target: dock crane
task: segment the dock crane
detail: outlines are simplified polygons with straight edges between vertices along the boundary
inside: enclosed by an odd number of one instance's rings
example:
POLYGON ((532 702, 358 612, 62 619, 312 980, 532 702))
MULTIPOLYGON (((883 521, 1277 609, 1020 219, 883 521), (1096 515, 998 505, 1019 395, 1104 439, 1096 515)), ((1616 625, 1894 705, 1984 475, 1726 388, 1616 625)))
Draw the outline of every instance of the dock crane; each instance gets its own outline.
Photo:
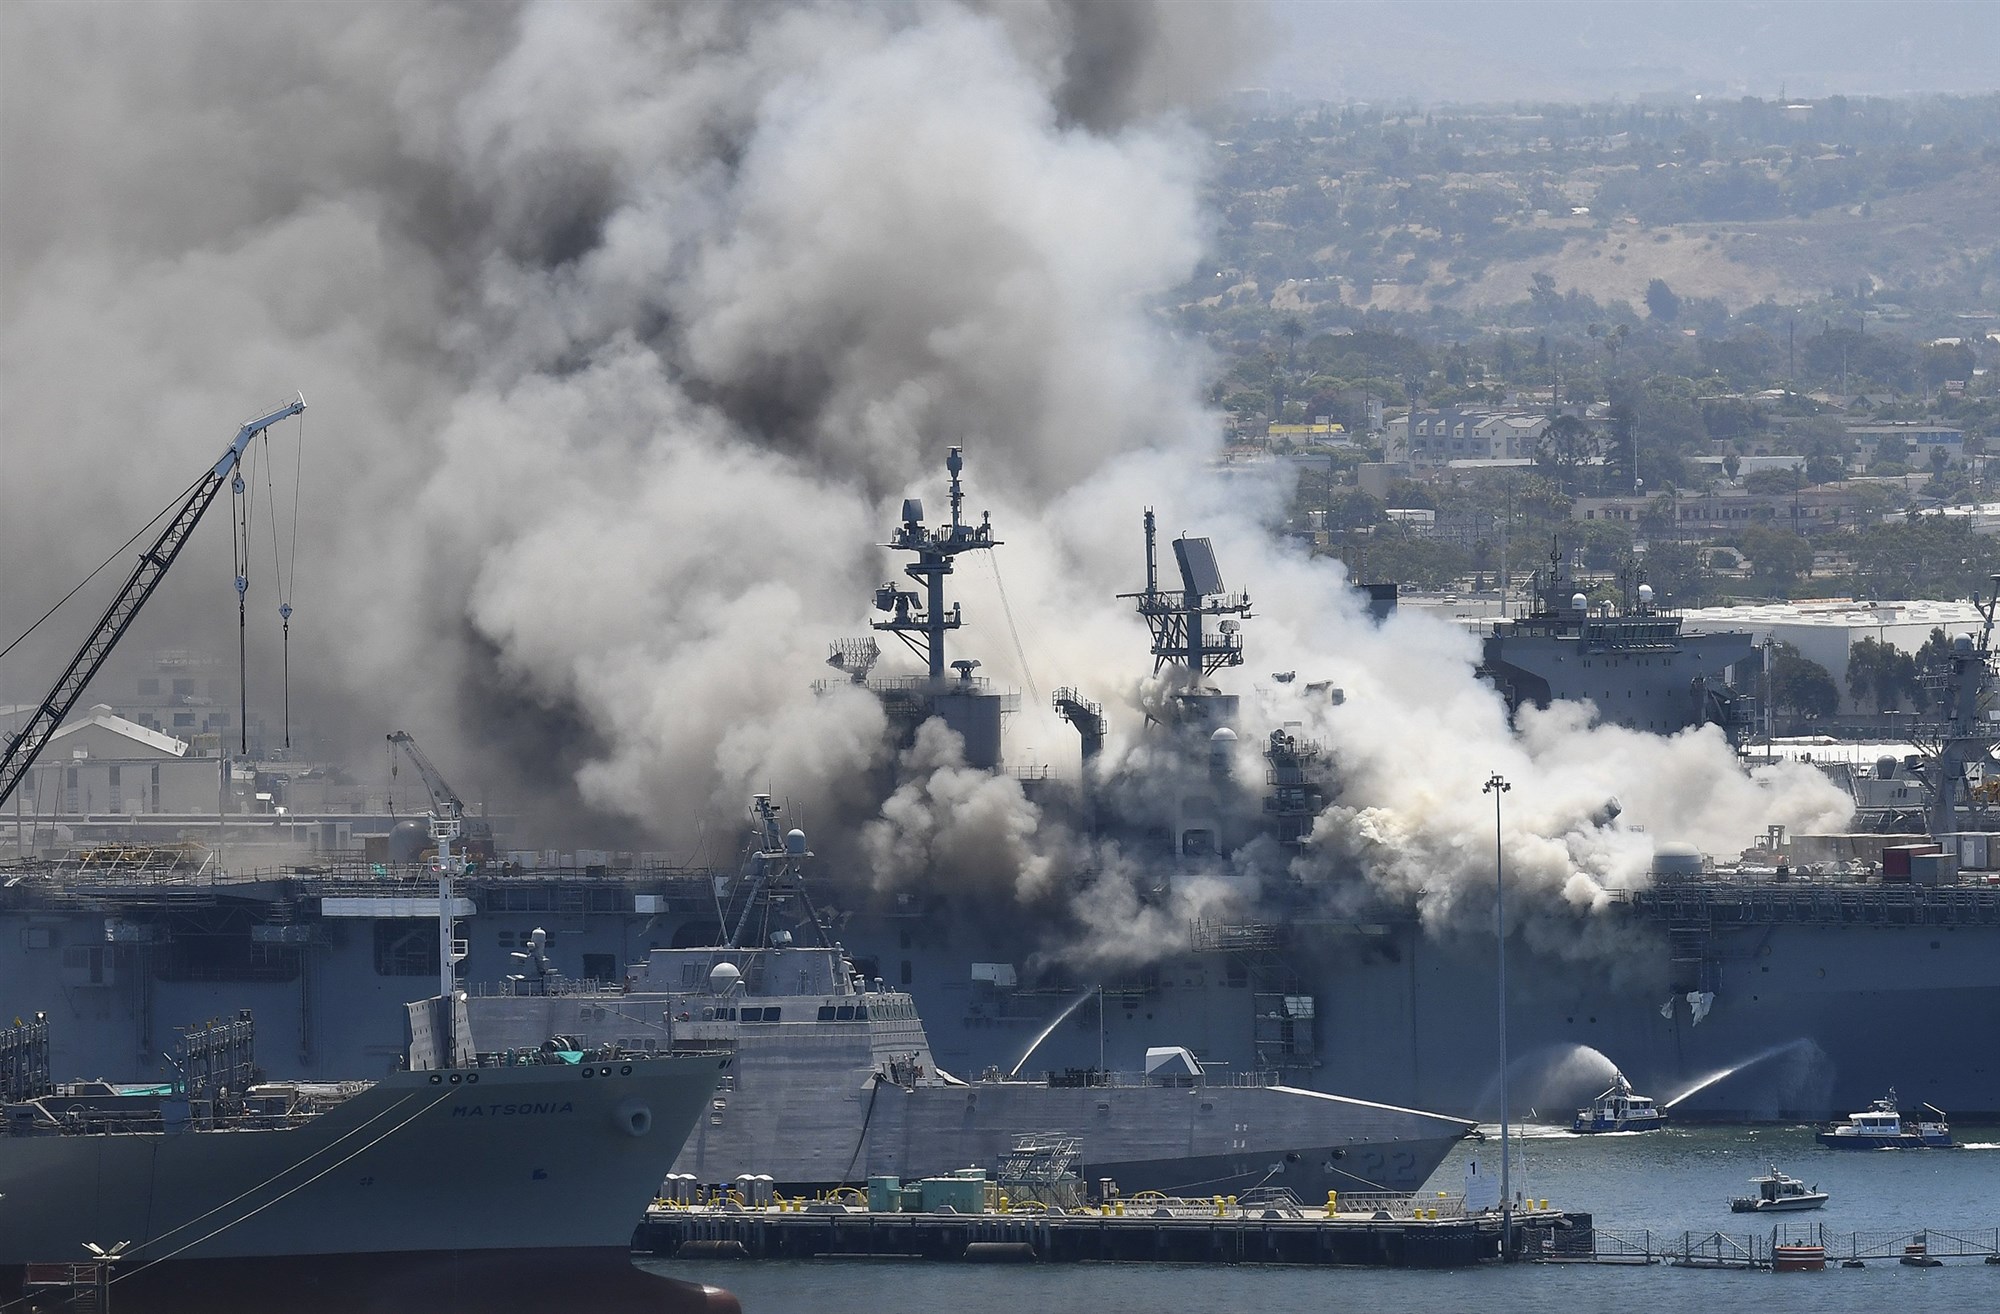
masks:
POLYGON ((302 396, 278 410, 243 425, 221 458, 195 482, 158 537, 144 553, 125 584, 40 706, 0 754, 0 806, 5 804, 150 597, 222 487, 233 477, 251 440, 274 424, 306 409, 302 396))
POLYGON ((458 822, 465 842, 464 855, 468 861, 490 861, 496 856, 490 823, 484 818, 469 816, 465 804, 408 733, 399 730, 387 736, 388 744, 401 749, 414 766, 430 794, 432 815, 437 821, 458 822))

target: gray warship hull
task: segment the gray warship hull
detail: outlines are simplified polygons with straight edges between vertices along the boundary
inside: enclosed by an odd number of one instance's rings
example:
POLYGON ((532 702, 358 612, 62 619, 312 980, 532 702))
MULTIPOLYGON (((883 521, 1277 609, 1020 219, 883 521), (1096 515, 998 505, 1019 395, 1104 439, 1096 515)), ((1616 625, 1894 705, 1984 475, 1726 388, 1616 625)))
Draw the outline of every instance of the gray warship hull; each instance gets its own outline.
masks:
POLYGON ((534 1255, 563 1261, 572 1278, 589 1262, 617 1271, 636 1223, 726 1065, 726 1055, 584 1065, 550 1065, 397 1073, 292 1126, 231 1129, 0 1135, 0 1278, 19 1288, 26 1266, 87 1260, 87 1245, 124 1243, 119 1281, 166 1292, 255 1278, 255 1271, 342 1274, 348 1287, 380 1277, 375 1265, 392 1263, 405 1275, 465 1273, 491 1259, 526 1269, 534 1255))
MULTIPOLYGON (((1556 961, 1516 942, 1509 951, 1513 1070, 1525 1079, 1599 1052, 1664 1103, 1717 1073, 1748 1064, 1676 1104, 1676 1118, 1838 1117, 1892 1085, 1963 1117, 2000 1115, 2000 1066, 1963 1036, 2000 1034, 2000 889, 1719 884, 1707 898, 1655 896, 1603 910, 1627 929, 1634 949, 1617 963, 1556 961), (1685 994, 1710 992, 1712 1005, 1697 1023, 1685 994)), ((50 1013, 55 1067, 68 1072, 158 1072, 171 1025, 251 1007, 259 1020, 261 1062, 273 1076, 324 1080, 387 1071, 403 1048, 398 1035, 372 1021, 435 991, 435 958, 422 957, 423 918, 325 916, 320 895, 351 895, 359 887, 341 876, 207 882, 15 877, 0 893, 0 1014, 50 1013)), ((1279 1068, 1289 1085, 1473 1117, 1496 1114, 1497 1051, 1486 1014, 1463 1001, 1489 997, 1494 967, 1489 943, 1433 936, 1404 911, 1338 921, 1295 918, 1276 936, 1210 937, 1146 975, 1107 985, 1102 1037, 1112 1066, 1133 1067, 1149 1044, 1182 1043, 1211 1065, 1279 1068), (1317 1016, 1294 1023, 1279 1018, 1287 994, 1312 998, 1317 1016)), ((663 871, 478 874, 462 883, 477 912, 465 919, 468 986, 498 991, 514 949, 535 926, 550 930, 550 953, 566 976, 608 978, 652 949, 714 932, 714 897, 706 880, 663 871)), ((856 914, 841 929, 852 954, 915 998, 938 1065, 961 1074, 1011 1066, 1075 993, 1002 989, 973 975, 971 964, 1014 961, 1021 946, 894 911, 856 914)), ((1035 1052, 1031 1074, 1099 1063, 1099 1010, 1088 1004, 1056 1028, 1035 1052)), ((1570 1109, 1603 1085, 1604 1068, 1583 1066, 1572 1088, 1548 1091, 1549 1107, 1570 1109)), ((421 883, 374 880, 380 898, 423 895, 421 883)))
MULTIPOLYGON (((1172 1086, 1098 1073, 1075 1075, 1073 1085, 1039 1080, 950 1081, 931 1074, 906 1084, 888 1077, 896 1055, 929 1053, 921 1026, 905 996, 861 994, 887 1022, 818 1021, 816 1008, 786 1010, 787 1020, 742 1025, 730 1038, 737 1060, 673 1167, 704 1182, 731 1182, 745 1174, 769 1174, 780 1191, 810 1191, 892 1174, 907 1181, 995 1163, 1021 1134, 1076 1136, 1083 1178, 1111 1177, 1125 1193, 1153 1190, 1172 1195, 1235 1194, 1259 1186, 1288 1188, 1301 1198, 1323 1199, 1327 1190, 1411 1192, 1419 1189, 1471 1126, 1463 1120, 1263 1082, 1233 1084, 1226 1079, 1172 1086)), ((640 995, 476 996, 467 1002, 475 1032, 508 1045, 531 1035, 574 1034, 586 1044, 639 1041, 673 1026, 672 1007, 640 995)))
MULTIPOLYGON (((1617 1068, 1685 1120, 1825 1119, 1862 1104, 1888 1085, 1966 1117, 2000 1114, 2000 1059, 1965 1037, 2000 1034, 2000 889, 1767 885, 1656 893, 1602 913, 1623 923, 1634 949, 1616 962, 1555 960, 1516 940, 1508 947, 1512 1102, 1561 1122, 1617 1068)), ((1114 1052, 1155 1031, 1165 1019, 1207 1058, 1235 1064, 1282 1062, 1294 1084, 1492 1120, 1499 1113, 1497 1045, 1490 1011, 1466 1001, 1491 998, 1497 965, 1490 940, 1434 937, 1410 917, 1384 914, 1368 921, 1295 919, 1251 959, 1219 949, 1166 963, 1154 978, 1112 995, 1105 1027, 1114 1052), (1283 976, 1283 990, 1313 999, 1313 1052, 1304 1055, 1271 1024, 1284 995, 1258 989, 1260 976, 1283 976)), ((1048 998, 986 990, 963 979, 963 960, 999 952, 997 946, 905 952, 925 1005, 939 1062, 971 1064, 1025 1042, 1052 1012, 1048 998)), ((1044 1066, 1083 1063, 1099 1049, 1096 1018, 1060 1026, 1036 1054, 1044 1066)), ((896 934, 850 923, 847 936, 859 952, 896 934)))

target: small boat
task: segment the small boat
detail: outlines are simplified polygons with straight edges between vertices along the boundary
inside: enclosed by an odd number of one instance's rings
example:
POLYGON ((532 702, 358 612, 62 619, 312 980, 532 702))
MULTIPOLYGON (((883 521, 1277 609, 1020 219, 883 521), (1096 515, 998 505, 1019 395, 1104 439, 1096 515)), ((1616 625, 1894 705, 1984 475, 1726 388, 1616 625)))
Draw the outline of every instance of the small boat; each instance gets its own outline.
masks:
POLYGON ((1886 1096, 1873 1101, 1870 1110, 1850 1114, 1845 1123, 1831 1124, 1817 1133, 1816 1138, 1821 1145, 1838 1149, 1952 1148, 1954 1144, 1943 1112, 1927 1104, 1923 1106, 1936 1120, 1918 1119, 1907 1123, 1899 1112, 1896 1091, 1892 1088, 1886 1096))
POLYGON ((1821 1208, 1831 1195, 1786 1174, 1773 1165, 1767 1175, 1749 1179, 1758 1189, 1757 1195, 1733 1198, 1730 1202, 1731 1211, 1740 1213, 1792 1211, 1821 1208))
POLYGON ((1581 1134, 1650 1131, 1663 1127, 1668 1119, 1655 1107, 1651 1098, 1634 1094, 1627 1079, 1621 1073, 1616 1075, 1613 1085, 1576 1113, 1571 1130, 1581 1134))

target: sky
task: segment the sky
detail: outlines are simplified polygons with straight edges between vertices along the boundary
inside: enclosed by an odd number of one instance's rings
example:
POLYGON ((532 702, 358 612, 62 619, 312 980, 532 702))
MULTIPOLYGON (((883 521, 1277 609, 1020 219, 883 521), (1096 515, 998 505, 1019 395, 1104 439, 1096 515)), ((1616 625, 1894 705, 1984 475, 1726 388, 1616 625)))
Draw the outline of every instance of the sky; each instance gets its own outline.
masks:
POLYGON ((1272 50, 1260 74, 1270 88, 1310 99, 1416 99, 1430 103, 1689 95, 1762 97, 1990 92, 2000 87, 2000 5, 1987 0, 1755 0, 1745 3, 1696 0, 1271 0, 1272 50))

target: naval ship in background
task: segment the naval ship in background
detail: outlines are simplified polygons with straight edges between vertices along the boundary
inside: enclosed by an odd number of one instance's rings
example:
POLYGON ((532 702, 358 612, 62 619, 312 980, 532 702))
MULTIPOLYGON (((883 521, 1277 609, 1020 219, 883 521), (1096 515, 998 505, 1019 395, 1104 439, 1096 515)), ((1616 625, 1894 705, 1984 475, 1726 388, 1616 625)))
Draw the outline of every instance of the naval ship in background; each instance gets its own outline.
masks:
MULTIPOLYGON (((2000 1058, 1953 1037, 2000 1034, 2000 889, 1934 854, 1891 871, 1881 836, 1792 837, 1729 869, 1663 844, 1653 884, 1600 911, 1631 943, 1616 966, 1560 962, 1512 945, 1509 1025, 1515 1107, 1572 1108, 1619 1072, 1685 1119, 1839 1115, 1893 1085, 1960 1117, 2000 1112, 2000 1058), (1860 878, 1876 862, 1889 879, 1860 878)), ((1255 919, 1190 924, 1184 951, 1102 980, 1042 960, 1031 930, 966 913, 949 891, 878 894, 860 874, 833 872, 822 900, 855 974, 910 997, 936 1065, 956 1074, 1011 1069, 1036 1040, 1030 1072, 1140 1067, 1150 1047, 1185 1046, 1212 1075, 1266 1073, 1291 1086, 1399 1106, 1486 1116, 1497 1110, 1497 1045, 1490 1018, 1463 1001, 1488 997, 1496 966, 1491 943, 1430 934, 1412 906, 1374 896, 1352 877, 1358 909, 1335 914, 1308 892, 1277 881, 1255 919), (1070 1010, 1088 992, 1103 1006, 1070 1010)), ((145 1071, 158 1064, 164 1023, 254 1008, 266 1034, 285 1039, 270 1068, 303 1079, 384 1069, 399 1049, 366 1020, 423 993, 439 962, 437 932, 411 910, 428 895, 418 867, 329 852, 283 870, 216 872, 196 853, 129 850, 0 868, 0 1008, 43 1007, 64 1022, 58 1050, 66 1070, 145 1071)), ((1075 807, 1085 826, 1130 843, 1165 884, 1265 847, 1282 863, 1338 787, 1337 764, 1290 726, 1265 730, 1263 787, 1232 772, 1241 707, 1209 681, 1242 663, 1248 597, 1226 591, 1205 540, 1173 540, 1179 588, 1159 577, 1149 516, 1145 588, 1130 597, 1152 631, 1156 688, 1148 729, 1179 745, 1190 767, 1138 817, 1004 758, 1003 719, 1019 703, 944 649, 962 614, 944 595, 956 556, 998 546, 989 522, 965 523, 956 452, 951 455, 951 521, 931 528, 912 498, 891 541, 920 589, 879 589, 877 629, 909 644, 925 662, 923 676, 877 677, 874 638, 836 643, 830 662, 881 699, 900 737, 936 715, 963 734, 969 764, 1015 774, 1046 807, 1075 807)), ((613 984, 654 951, 725 945, 714 882, 736 874, 644 864, 627 855, 530 854, 498 845, 515 859, 486 864, 463 881, 467 988, 499 991, 518 968, 512 955, 536 943, 564 978, 613 984)), ((1965 772, 1990 758, 1991 630, 1955 649, 1953 716, 1921 778, 1940 836, 1962 830, 1965 772)), ((1543 602, 1547 623, 1522 632, 1546 653, 1591 660, 1615 636, 1621 681, 1668 653, 1637 644, 1632 625, 1663 636, 1674 618, 1644 602, 1624 628, 1543 602)), ((1061 688, 1052 699, 1092 760, 1104 742, 1105 712, 1083 690, 1061 688)), ((1681 717, 1724 715, 1729 703, 1675 658, 1681 717)), ((1509 666, 1531 669, 1521 648, 1501 646, 1509 666)), ((1305 686, 1338 705, 1338 689, 1305 686)))
POLYGON ((1084 1180, 1112 1179, 1121 1191, 1204 1197, 1283 1187, 1301 1199, 1322 1199, 1330 1191, 1416 1191, 1473 1125, 1462 1120, 1281 1086, 1267 1073, 1209 1075, 1184 1046, 1149 1045, 1143 1074, 1111 1073, 1098 1062, 1046 1080, 1015 1080, 995 1068, 968 1082, 938 1067, 911 995, 859 974, 841 945, 827 936, 808 889, 806 837, 798 830, 780 833, 777 806, 762 794, 754 801, 755 839, 743 876, 729 891, 725 944, 653 950, 617 984, 565 981, 547 960, 544 941, 531 943, 524 970, 504 993, 467 999, 471 1026, 490 1044, 531 1046, 547 1035, 573 1036, 580 1047, 641 1048, 650 1036, 681 1049, 725 1046, 737 1059, 674 1168, 706 1183, 764 1173, 785 1193, 813 1191, 887 1174, 910 1181, 1001 1160, 1022 1136, 1073 1136, 1084 1180))
POLYGON ((1593 607, 1585 593, 1577 590, 1568 559, 1559 542, 1553 545, 1546 568, 1535 573, 1530 591, 1535 604, 1525 616, 1498 619, 1483 640, 1479 673, 1503 695, 1511 714, 1528 705, 1545 708, 1555 700, 1595 703, 1603 720, 1661 735, 1705 724, 1718 724, 1734 745, 1744 743, 1758 728, 1759 690, 1765 655, 1746 631, 1687 632, 1678 610, 1660 604, 1643 574, 1629 575, 1623 608, 1605 602, 1593 607))

